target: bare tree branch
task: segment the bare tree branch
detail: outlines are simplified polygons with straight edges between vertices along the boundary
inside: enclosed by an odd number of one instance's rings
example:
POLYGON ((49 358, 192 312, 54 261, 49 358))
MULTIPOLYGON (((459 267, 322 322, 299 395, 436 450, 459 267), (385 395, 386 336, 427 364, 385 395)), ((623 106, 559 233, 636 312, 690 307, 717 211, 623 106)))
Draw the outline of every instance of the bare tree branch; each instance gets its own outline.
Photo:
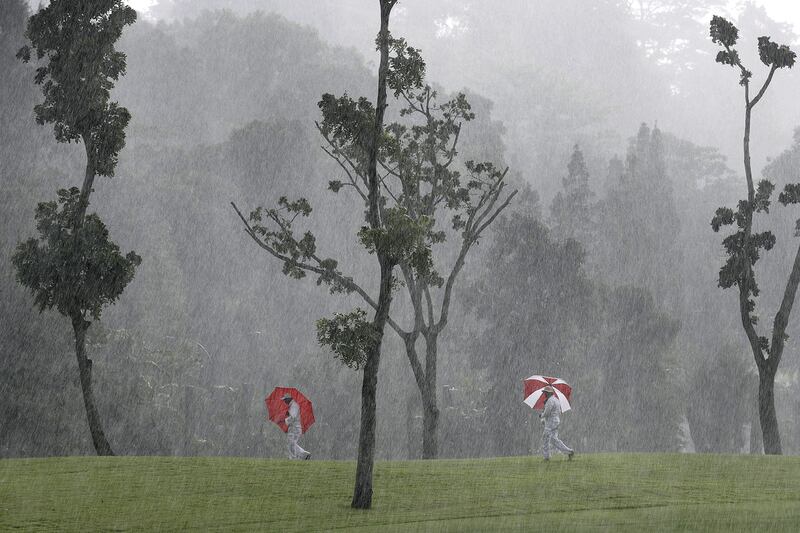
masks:
POLYGON ((470 230, 468 233, 465 229, 460 253, 446 282, 439 320, 432 329, 437 333, 442 331, 447 324, 449 313, 449 307, 451 299, 453 286, 457 277, 464 265, 466 256, 470 248, 477 240, 480 235, 496 218, 509 204, 518 191, 514 190, 483 224, 479 226, 477 230, 470 230))
POLYGON ((447 324, 449 313, 449 307, 451 299, 452 291, 455 281, 465 262, 465 258, 474 240, 465 238, 462 242, 462 246, 456 261, 447 279, 443 296, 439 321, 431 328, 437 333, 441 332, 447 324))
POLYGON ((415 380, 420 391, 423 390, 427 383, 425 371, 423 369, 416 350, 416 341, 418 337, 418 334, 413 334, 404 339, 406 347, 406 351, 412 370, 415 380))
POLYGON ((476 238, 492 223, 502 210, 504 210, 509 204, 518 191, 516 190, 511 193, 501 205, 478 229, 475 233, 476 238))
POLYGON ((406 263, 400 263, 400 267, 404 277, 412 305, 414 309, 414 322, 413 333, 423 332, 427 332, 429 325, 425 323, 424 316, 421 305, 421 291, 420 291, 412 269, 406 263))
POLYGON ((776 70, 777 70, 777 65, 773 64, 765 81, 763 85, 757 94, 752 100, 749 104, 750 108, 754 107, 762 97, 770 83, 776 70))
MULTIPOLYGON (((275 257, 285 263, 290 263, 303 270, 320 275, 330 275, 340 284, 344 287, 360 295, 364 301, 374 309, 377 309, 377 304, 362 287, 355 282, 352 278, 345 276, 340 272, 323 268, 320 266, 316 266, 303 262, 296 261, 291 258, 280 253, 260 239, 233 201, 230 203, 245 226, 245 231, 254 241, 260 247, 275 257)), ((391 317, 388 317, 387 322, 401 337, 408 335, 391 317)), ((319 264, 323 261, 315 255, 311 257, 319 264)))
POLYGON ((423 281, 422 286, 426 301, 426 305, 428 317, 428 323, 433 325, 435 321, 433 305, 429 287, 427 283, 423 281))
POLYGON ((395 204, 399 205, 400 203, 398 199, 388 186, 386 182, 386 178, 391 174, 387 172, 387 174, 383 176, 379 176, 380 181, 384 189, 394 201, 396 203, 395 204))
POLYGON ((785 340, 785 332, 795 299, 796 294, 800 280, 800 246, 798 249, 793 265, 778 312, 775 316, 774 322, 770 356, 768 364, 772 372, 776 372, 783 352, 785 340))
POLYGON ((320 148, 341 166, 340 167, 345 171, 351 186, 353 186, 365 202, 367 201, 367 197, 355 180, 349 170, 340 159, 323 146, 320 148))
POLYGON ((394 176, 402 181, 402 177, 397 172, 397 168, 393 169, 389 168, 388 165, 386 165, 384 161, 378 158, 378 162, 384 170, 386 170, 389 174, 394 176))
MULTIPOLYGON (((339 155, 344 159, 358 177, 360 177, 364 184, 368 186, 368 178, 361 173, 358 168, 348 156, 342 152, 339 148, 325 133, 317 121, 314 123, 322 136, 333 150, 333 154, 332 154, 323 148, 329 155, 341 163, 338 158, 339 155)), ((352 180, 352 176, 348 171, 348 174, 352 180)))
POLYGON ((492 209, 504 187, 505 187, 504 180, 509 168, 507 166, 499 178, 494 182, 490 184, 490 188, 482 196, 476 209, 479 213, 475 221, 475 225, 479 226, 492 209), (488 200, 488 206, 486 203, 488 200))
POLYGON ((461 128, 461 123, 459 123, 455 130, 454 139, 450 149, 447 153, 448 157, 447 161, 442 165, 445 169, 449 167, 452 163, 457 153, 456 149, 460 134, 461 128))

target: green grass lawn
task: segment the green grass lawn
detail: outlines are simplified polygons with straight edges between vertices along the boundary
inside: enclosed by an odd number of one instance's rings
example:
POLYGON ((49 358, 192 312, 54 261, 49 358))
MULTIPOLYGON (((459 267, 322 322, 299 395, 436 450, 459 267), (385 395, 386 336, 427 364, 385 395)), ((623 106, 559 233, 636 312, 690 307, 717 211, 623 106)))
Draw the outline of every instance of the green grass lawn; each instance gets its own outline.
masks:
POLYGON ((168 530, 307 531, 345 529, 363 531, 487 531, 510 530, 551 531, 643 531, 689 530, 700 531, 800 531, 800 457, 731 456, 660 454, 602 454, 577 456, 571 463, 559 456, 547 464, 537 457, 461 460, 378 462, 375 469, 373 510, 357 511, 349 508, 355 466, 353 462, 312 461, 304 462, 237 458, 89 457, 0 460, 0 530, 125 530, 164 531, 168 530))

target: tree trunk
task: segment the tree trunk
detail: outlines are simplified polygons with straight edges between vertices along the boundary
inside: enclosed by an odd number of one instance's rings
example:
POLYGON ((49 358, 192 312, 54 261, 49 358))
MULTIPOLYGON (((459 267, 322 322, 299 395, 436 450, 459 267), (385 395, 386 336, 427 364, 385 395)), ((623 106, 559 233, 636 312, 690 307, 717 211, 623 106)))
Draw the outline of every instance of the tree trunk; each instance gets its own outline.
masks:
POLYGON ((375 439, 376 417, 376 401, 377 381, 383 335, 391 303, 391 281, 392 265, 387 261, 381 259, 381 281, 378 305, 373 323, 376 333, 376 339, 369 351, 363 373, 361 418, 355 488, 351 504, 352 508, 365 509, 371 508, 375 439))
POLYGON ((91 139, 87 134, 82 137, 84 145, 87 159, 85 171, 84 181, 81 190, 79 201, 78 211, 76 215, 76 229, 82 226, 89 203, 89 199, 93 189, 93 184, 96 174, 93 159, 93 149, 91 143, 91 139))
MULTIPOLYGON (((71 316, 76 345, 76 353, 85 408, 93 443, 97 454, 101 456, 113 456, 114 454, 105 436, 95 404, 92 387, 92 361, 85 356, 85 337, 91 322, 84 320, 81 311, 72 311, 71 316)), ((93 161, 92 150, 89 137, 84 134, 83 138, 87 159, 84 182, 82 187, 73 229, 76 240, 79 231, 83 224, 89 201, 95 176, 93 161)))
POLYGON ((437 402, 437 335, 425 336, 426 344, 426 369, 425 376, 426 386, 421 390, 423 409, 423 442, 422 459, 436 459, 438 455, 438 430, 439 412, 437 402))
POLYGON ((750 433, 750 445, 749 453, 759 455, 763 453, 763 434, 760 429, 760 424, 758 418, 758 410, 753 407, 750 418, 751 422, 750 433))
MULTIPOLYGON (((383 334, 388 317, 392 298, 391 285, 392 272, 394 265, 383 246, 379 246, 376 253, 380 268, 380 285, 378 301, 373 323, 376 336, 368 352, 363 375, 361 421, 356 476, 353 498, 351 504, 352 508, 365 509, 371 508, 376 418, 376 396, 378 372, 383 334)), ((378 75, 378 91, 375 109, 375 119, 373 131, 369 139, 367 168, 368 176, 368 222, 373 230, 381 229, 380 210, 380 184, 377 174, 378 143, 383 131, 383 122, 387 97, 386 87, 389 62, 389 21, 391 12, 396 0, 379 0, 381 24, 377 42, 380 50, 380 61, 378 75)))
POLYGON ((85 356, 85 338, 90 322, 84 320, 80 314, 74 313, 72 317, 72 321, 75 339, 76 353, 85 408, 93 443, 98 456, 113 456, 114 454, 107 440, 103 430, 99 415, 96 408, 92 388, 92 361, 85 356))
MULTIPOLYGON (((739 282, 740 302, 740 311, 743 325, 751 345, 759 373, 758 410, 765 454, 778 455, 782 453, 779 431, 774 402, 774 380, 783 350, 783 337, 793 303, 799 280, 800 248, 791 274, 786 287, 780 309, 776 315, 774 325, 771 351, 768 360, 763 353, 753 326, 753 321, 750 315, 749 302, 750 293, 749 280, 754 275, 750 264, 746 262, 746 278, 739 282)), ((749 96, 749 86, 745 79, 745 122, 743 144, 745 175, 748 189, 748 200, 742 245, 745 253, 750 254, 750 245, 755 199, 755 192, 751 166, 750 145, 751 114, 752 108, 768 85, 775 67, 772 68, 770 76, 755 101, 751 102, 749 96)))
POLYGON ((439 411, 436 402, 435 390, 423 392, 423 442, 422 459, 436 459, 438 456, 438 431, 439 411))
POLYGON ((774 399, 774 382, 775 372, 768 369, 759 369, 759 389, 758 393, 759 413, 760 423, 763 435, 764 454, 780 455, 782 450, 774 399))

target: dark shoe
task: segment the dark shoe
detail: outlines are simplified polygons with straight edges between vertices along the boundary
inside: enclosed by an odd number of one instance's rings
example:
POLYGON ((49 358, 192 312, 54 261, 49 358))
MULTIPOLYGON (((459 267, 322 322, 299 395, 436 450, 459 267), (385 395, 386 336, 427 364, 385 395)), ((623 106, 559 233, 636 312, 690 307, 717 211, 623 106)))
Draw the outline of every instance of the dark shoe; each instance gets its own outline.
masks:
POLYGON ((311 452, 310 454, 309 452, 305 458, 305 460, 310 460, 311 456, 311 452))
POLYGON ((574 450, 568 453, 568 460, 572 460, 575 454, 574 450))

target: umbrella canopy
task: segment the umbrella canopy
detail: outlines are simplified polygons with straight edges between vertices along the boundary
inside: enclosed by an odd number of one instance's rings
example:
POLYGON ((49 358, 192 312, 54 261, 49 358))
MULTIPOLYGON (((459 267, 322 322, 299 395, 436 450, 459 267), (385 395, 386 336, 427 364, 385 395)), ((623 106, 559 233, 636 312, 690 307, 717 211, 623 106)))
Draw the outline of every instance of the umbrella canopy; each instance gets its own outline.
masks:
POLYGON ((285 422, 285 419, 288 413, 288 405, 283 400, 284 395, 289 394, 298 405, 300 409, 300 419, 302 431, 305 434, 315 420, 313 412, 312 402, 305 397, 302 393, 295 388, 285 387, 277 387, 266 397, 265 402, 268 413, 268 419, 280 427, 283 432, 287 432, 288 428, 285 422))
POLYGON ((570 385, 558 378, 534 375, 524 380, 524 402, 530 407, 534 409, 543 409, 545 401, 544 387, 551 386, 560 402, 562 413, 571 409, 570 401, 572 389, 570 385))

